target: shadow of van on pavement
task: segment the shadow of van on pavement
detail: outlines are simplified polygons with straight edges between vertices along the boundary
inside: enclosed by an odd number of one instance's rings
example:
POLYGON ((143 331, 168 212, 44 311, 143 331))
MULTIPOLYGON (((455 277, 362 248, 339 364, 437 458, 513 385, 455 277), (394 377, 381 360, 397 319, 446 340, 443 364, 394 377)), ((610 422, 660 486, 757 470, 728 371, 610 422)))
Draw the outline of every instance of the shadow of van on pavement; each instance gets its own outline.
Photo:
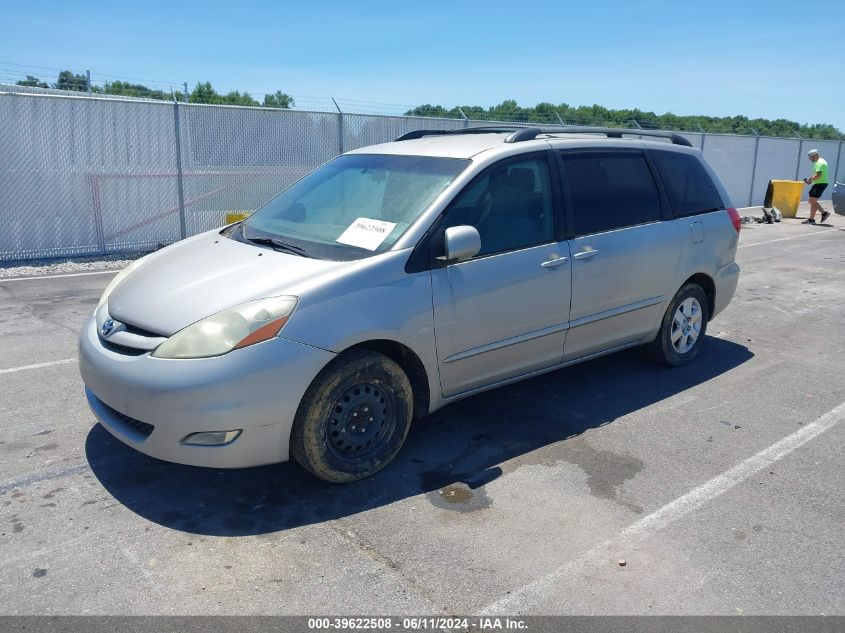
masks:
POLYGON ((115 499, 140 516, 173 529, 199 534, 235 536, 267 533, 347 516, 420 494, 440 491, 456 497, 455 502, 501 475, 503 463, 573 437, 717 377, 754 357, 746 347, 709 336, 700 355, 692 364, 678 368, 660 367, 648 361, 636 350, 611 355, 462 400, 416 422, 397 458, 381 472, 365 480, 343 485, 328 484, 313 478, 292 462, 242 470, 218 470, 172 464, 148 457, 122 444, 99 425, 93 426, 86 439, 86 455, 93 473, 115 499))

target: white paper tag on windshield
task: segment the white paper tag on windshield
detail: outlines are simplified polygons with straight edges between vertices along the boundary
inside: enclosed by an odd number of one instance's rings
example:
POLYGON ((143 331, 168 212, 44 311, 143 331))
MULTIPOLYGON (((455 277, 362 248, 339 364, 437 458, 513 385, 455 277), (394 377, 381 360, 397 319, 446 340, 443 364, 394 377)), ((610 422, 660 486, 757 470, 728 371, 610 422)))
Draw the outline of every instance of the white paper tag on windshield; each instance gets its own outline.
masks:
POLYGON ((337 242, 367 249, 372 251, 376 250, 391 232, 395 228, 396 224, 390 222, 365 218, 357 218, 336 240, 337 242))

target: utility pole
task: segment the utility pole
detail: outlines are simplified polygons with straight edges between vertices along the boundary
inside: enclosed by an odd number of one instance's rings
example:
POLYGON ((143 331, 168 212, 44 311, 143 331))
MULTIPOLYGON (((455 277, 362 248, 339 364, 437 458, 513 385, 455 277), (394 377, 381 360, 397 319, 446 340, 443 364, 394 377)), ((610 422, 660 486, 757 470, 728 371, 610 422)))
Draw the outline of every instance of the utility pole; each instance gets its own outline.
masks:
POLYGON ((87 92, 88 96, 91 96, 92 92, 91 80, 90 71, 89 69, 86 69, 86 82, 87 92))
POLYGON ((189 101, 188 84, 187 82, 183 82, 184 94, 184 101, 187 103, 189 101))

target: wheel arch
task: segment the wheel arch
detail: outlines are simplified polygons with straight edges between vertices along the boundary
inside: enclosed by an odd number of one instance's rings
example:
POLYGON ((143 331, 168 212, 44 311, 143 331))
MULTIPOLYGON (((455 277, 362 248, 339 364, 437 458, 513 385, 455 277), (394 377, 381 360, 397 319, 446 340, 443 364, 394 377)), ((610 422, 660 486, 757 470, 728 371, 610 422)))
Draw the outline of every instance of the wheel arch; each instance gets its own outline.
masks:
POLYGON ((424 364, 417 354, 411 349, 405 345, 396 341, 387 339, 373 339, 357 343, 340 352, 339 357, 351 350, 368 350, 383 354, 398 364, 408 377, 413 393, 413 418, 417 419, 428 414, 430 407, 430 397, 429 376, 424 364))
POLYGON ((692 275, 681 284, 681 288, 686 285, 692 283, 700 286, 703 290, 708 300, 708 317, 712 318, 715 308, 716 289, 714 280, 708 274, 699 272, 692 275))

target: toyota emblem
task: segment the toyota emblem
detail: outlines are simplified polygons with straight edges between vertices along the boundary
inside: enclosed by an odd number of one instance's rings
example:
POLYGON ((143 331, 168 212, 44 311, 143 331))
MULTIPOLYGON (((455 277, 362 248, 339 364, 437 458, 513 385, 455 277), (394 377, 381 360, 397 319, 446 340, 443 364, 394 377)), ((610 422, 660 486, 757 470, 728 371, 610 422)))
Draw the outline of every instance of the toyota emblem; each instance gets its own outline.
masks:
POLYGON ((101 333, 103 337, 108 337, 112 332, 115 326, 113 319, 109 318, 103 324, 101 328, 101 333))

